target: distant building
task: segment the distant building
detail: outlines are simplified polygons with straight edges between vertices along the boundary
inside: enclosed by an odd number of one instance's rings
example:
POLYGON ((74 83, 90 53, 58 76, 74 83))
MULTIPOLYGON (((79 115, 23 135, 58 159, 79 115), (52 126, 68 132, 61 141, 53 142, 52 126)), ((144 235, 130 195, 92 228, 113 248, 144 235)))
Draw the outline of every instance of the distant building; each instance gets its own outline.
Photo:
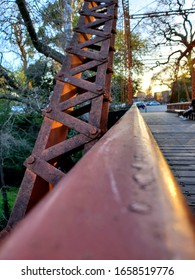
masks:
POLYGON ((162 103, 169 103, 170 101, 170 99, 171 91, 170 91, 166 90, 168 91, 156 92, 154 94, 154 99, 162 103))
POLYGON ((143 92, 138 92, 137 95, 137 99, 139 100, 143 100, 145 98, 146 94, 143 92))
POLYGON ((161 99, 163 103, 169 103, 170 101, 171 91, 167 91, 169 90, 165 91, 162 91, 162 95, 161 99))

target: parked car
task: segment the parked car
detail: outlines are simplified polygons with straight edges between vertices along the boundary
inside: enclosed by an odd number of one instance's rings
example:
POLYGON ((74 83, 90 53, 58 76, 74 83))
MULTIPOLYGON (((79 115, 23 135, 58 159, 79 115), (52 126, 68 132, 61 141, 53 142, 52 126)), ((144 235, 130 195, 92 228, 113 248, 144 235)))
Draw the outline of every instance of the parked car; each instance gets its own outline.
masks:
POLYGON ((156 101, 150 101, 152 102, 147 102, 147 106, 152 106, 161 105, 160 102, 156 101))
POLYGON ((140 109, 140 108, 145 109, 146 105, 145 106, 144 102, 134 102, 135 105, 140 109))
POLYGON ((151 101, 150 104, 150 106, 156 106, 161 105, 160 102, 156 101, 151 101))

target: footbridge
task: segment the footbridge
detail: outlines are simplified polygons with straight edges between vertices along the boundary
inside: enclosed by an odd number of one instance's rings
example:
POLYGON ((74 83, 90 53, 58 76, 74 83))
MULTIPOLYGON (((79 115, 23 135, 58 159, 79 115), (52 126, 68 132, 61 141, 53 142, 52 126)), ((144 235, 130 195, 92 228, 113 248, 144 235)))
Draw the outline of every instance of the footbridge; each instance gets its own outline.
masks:
MULTIPOLYGON (((157 259, 195 259, 194 188, 193 173, 195 164, 194 155, 194 121, 190 120, 184 123, 174 114, 166 112, 154 113, 140 111, 134 104, 115 125, 107 129, 108 112, 111 99, 110 94, 118 2, 117 0, 85 0, 80 18, 61 70, 56 77, 56 86, 49 105, 44 111, 44 120, 31 156, 25 160, 26 171, 11 215, 6 228, 1 232, 0 259, 27 259, 82 260, 157 259), (70 171, 66 172, 66 163, 69 155, 82 151, 83 157, 70 171), (69 138, 68 134, 69 130, 73 132, 69 138), (88 119, 82 117, 87 113, 88 119)), ((123 1, 123 8, 128 9, 128 1, 123 1)), ((128 76, 128 88, 131 84, 131 80, 128 76)), ((126 16, 126 25, 129 29, 127 22, 130 17, 126 16)))

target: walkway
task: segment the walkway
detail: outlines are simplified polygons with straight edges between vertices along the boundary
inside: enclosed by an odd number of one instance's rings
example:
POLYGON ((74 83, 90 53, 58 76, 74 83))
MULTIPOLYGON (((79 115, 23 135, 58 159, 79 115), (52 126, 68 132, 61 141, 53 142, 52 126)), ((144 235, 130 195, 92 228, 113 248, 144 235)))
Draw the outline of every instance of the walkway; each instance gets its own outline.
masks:
POLYGON ((147 113, 142 111, 141 113, 149 127, 168 163, 181 188, 182 192, 185 196, 188 204, 195 215, 195 122, 190 120, 182 121, 176 114, 164 112, 149 112, 149 107, 147 113))

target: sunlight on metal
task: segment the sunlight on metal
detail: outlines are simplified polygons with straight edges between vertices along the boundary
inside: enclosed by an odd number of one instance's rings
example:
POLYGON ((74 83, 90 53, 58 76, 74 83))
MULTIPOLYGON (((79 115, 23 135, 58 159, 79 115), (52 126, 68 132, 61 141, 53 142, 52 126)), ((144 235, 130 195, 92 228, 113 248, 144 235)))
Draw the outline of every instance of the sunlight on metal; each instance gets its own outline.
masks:
POLYGON ((0 249, 0 259, 56 259, 74 260, 91 259, 95 260, 140 259, 195 259, 195 238, 193 217, 175 179, 150 131, 144 121, 138 109, 134 106, 95 144, 77 164, 39 204, 21 221, 4 241, 0 249))

